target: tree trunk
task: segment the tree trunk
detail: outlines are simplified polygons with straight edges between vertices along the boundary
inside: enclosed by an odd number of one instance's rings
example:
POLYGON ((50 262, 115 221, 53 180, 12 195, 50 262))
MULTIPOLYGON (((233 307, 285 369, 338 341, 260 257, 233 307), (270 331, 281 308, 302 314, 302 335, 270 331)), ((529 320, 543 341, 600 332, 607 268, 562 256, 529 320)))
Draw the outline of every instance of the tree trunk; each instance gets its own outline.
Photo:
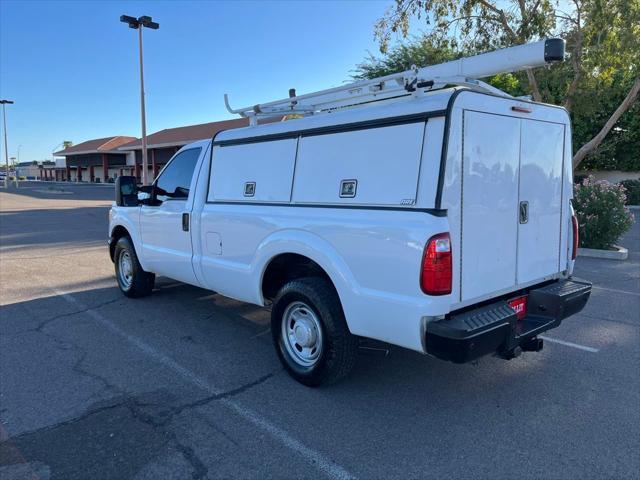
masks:
POLYGON ((571 62, 574 73, 574 77, 567 90, 565 97, 564 108, 570 111, 573 105, 574 96, 576 92, 582 76, 582 53, 583 35, 578 22, 578 30, 575 47, 571 56, 571 62))
POLYGON ((532 69, 526 69, 526 72, 529 84, 532 90, 532 97, 534 101, 538 102, 542 102, 542 96, 540 92, 537 80, 532 69))
POLYGON ((619 119, 631 106, 636 99, 640 90, 640 77, 637 77, 632 87, 625 98, 607 121, 601 130, 588 142, 581 147, 576 153, 573 158, 573 168, 576 169, 581 162, 598 147, 619 119))

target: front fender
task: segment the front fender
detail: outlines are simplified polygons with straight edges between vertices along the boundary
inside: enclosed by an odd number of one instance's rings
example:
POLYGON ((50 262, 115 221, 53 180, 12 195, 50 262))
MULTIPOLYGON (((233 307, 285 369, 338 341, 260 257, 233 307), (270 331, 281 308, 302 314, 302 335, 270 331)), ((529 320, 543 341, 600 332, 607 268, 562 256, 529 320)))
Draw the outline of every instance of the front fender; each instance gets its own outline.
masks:
POLYGON ((110 211, 109 218, 109 234, 110 242, 113 237, 114 230, 118 227, 122 227, 126 229, 134 245, 138 259, 143 269, 147 270, 146 262, 144 258, 142 247, 142 242, 138 227, 139 221, 140 207, 121 207, 113 205, 110 211))

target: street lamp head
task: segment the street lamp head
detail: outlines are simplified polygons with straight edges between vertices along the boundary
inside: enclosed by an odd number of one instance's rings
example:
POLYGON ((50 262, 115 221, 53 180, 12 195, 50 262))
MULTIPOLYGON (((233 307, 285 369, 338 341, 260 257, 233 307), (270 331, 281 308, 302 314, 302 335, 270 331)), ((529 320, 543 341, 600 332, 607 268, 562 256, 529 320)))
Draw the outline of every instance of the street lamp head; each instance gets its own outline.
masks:
POLYGON ((144 27, 156 30, 159 28, 159 24, 152 21, 152 17, 148 16, 142 16, 138 18, 133 17, 125 15, 121 15, 120 21, 128 24, 130 28, 136 29, 144 27))
POLYGON ((138 18, 139 23, 143 26, 152 29, 157 29, 159 28, 159 24, 155 22, 152 21, 152 17, 148 16, 142 16, 138 18))
POLYGON ((4 100, 0 100, 0 104, 14 104, 14 101, 9 101, 11 100, 2 99, 4 100))
POLYGON ((120 21, 128 24, 130 28, 136 29, 139 27, 139 23, 137 19, 134 17, 129 16, 125 15, 121 15, 120 17, 120 21))

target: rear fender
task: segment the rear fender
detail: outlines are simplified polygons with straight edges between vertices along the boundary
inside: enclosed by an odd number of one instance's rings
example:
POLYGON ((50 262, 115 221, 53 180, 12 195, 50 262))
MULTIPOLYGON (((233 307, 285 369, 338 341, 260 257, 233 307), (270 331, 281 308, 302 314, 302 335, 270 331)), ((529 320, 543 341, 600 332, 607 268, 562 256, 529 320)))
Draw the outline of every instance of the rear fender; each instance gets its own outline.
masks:
POLYGON ((257 279, 253 286, 253 295, 259 304, 264 305, 264 299, 262 293, 262 282, 264 274, 271 260, 281 254, 291 253, 302 255, 316 262, 328 275, 337 291, 348 323, 349 316, 348 312, 351 308, 353 294, 359 294, 361 289, 346 262, 330 243, 315 234, 299 230, 288 229, 276 232, 268 237, 258 246, 252 267, 253 273, 250 278, 257 279))

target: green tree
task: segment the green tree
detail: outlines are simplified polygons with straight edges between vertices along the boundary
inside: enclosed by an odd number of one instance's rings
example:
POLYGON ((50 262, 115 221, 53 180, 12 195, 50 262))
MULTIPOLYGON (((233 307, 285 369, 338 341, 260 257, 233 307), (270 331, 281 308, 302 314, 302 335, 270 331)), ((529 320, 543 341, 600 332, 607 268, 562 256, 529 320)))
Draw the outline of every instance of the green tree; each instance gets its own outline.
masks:
POLYGON ((441 63, 462 57, 462 52, 449 45, 447 41, 437 42, 431 37, 424 36, 419 38, 415 38, 411 41, 399 44, 390 50, 386 49, 383 56, 379 57, 369 54, 367 59, 356 67, 354 78, 359 79, 375 78, 410 69, 412 65, 423 66, 441 63))
POLYGON ((407 38, 412 18, 424 21, 429 29, 427 35, 435 45, 446 45, 462 52, 471 53, 525 43, 548 36, 560 36, 566 39, 569 56, 569 62, 549 69, 526 70, 526 83, 520 82, 536 101, 546 101, 563 105, 571 112, 581 103, 577 110, 588 110, 589 104, 584 104, 587 92, 597 92, 599 107, 607 107, 607 111, 599 111, 598 119, 576 137, 582 142, 576 150, 573 161, 574 169, 588 156, 594 154, 614 127, 619 142, 638 137, 637 133, 617 124, 621 121, 636 129, 637 123, 626 118, 638 110, 635 104, 640 88, 640 0, 573 0, 570 11, 565 11, 551 0, 396 0, 374 27, 383 54, 388 54, 391 37, 395 33, 407 38))
MULTIPOLYGON (((457 59, 470 54, 452 46, 447 40, 438 40, 431 36, 413 38, 407 42, 401 43, 386 51, 385 55, 377 56, 371 54, 361 63, 356 66, 353 76, 354 79, 371 79, 398 72, 409 70, 414 64, 421 67, 457 59)), ((493 76, 485 79, 491 85, 515 96, 526 95, 526 91, 517 75, 507 73, 493 76)))
MULTIPOLYGON (((374 78, 410 69, 414 65, 423 66, 441 63, 465 56, 465 52, 457 48, 447 39, 436 39, 432 36, 422 36, 400 44, 389 50, 380 58, 370 54, 365 61, 357 65, 353 77, 358 79, 374 78)), ((524 95, 526 93, 517 77, 511 74, 499 74, 486 79, 488 83, 514 96, 524 95)))

